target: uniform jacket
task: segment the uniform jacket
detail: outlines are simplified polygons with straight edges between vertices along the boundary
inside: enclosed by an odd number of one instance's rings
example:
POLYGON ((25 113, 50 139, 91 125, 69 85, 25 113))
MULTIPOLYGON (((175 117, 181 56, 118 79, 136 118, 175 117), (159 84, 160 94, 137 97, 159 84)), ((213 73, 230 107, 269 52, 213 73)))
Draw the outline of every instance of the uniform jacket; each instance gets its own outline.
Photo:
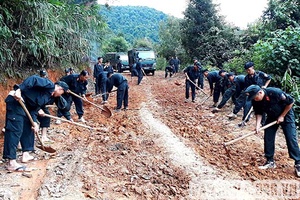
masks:
POLYGON ((62 81, 66 82, 69 87, 70 90, 75 93, 81 95, 86 94, 87 88, 87 86, 88 82, 86 81, 83 82, 79 80, 79 74, 70 74, 72 75, 68 75, 61 78, 61 82, 62 81))
MULTIPOLYGON (((256 101, 252 100, 253 110, 254 108, 255 114, 261 115, 265 112, 266 113, 268 117, 268 121, 275 121, 283 111, 286 106, 289 105, 294 102, 294 99, 289 95, 283 92, 281 89, 273 87, 269 87, 262 90, 266 91, 265 92, 265 95, 262 101, 256 101)), ((285 122, 290 122, 294 123, 295 122, 293 109, 291 109, 286 115, 284 121, 285 122)))
POLYGON ((24 80, 21 84, 15 87, 14 89, 18 89, 18 87, 21 91, 22 98, 23 98, 27 108, 31 115, 34 121, 36 121, 38 115, 37 111, 43 107, 50 102, 52 103, 54 101, 54 97, 52 97, 52 92, 54 91, 55 87, 54 83, 49 80, 36 75, 33 75, 24 80))
POLYGON ((119 73, 115 73, 108 79, 107 84, 108 92, 112 92, 111 91, 113 87, 114 86, 118 88, 119 86, 125 82, 127 83, 127 79, 121 74, 119 73))
POLYGON ((259 71, 255 71, 254 75, 253 76, 253 77, 250 75, 249 74, 245 76, 245 87, 248 87, 253 84, 256 85, 257 85, 261 87, 261 86, 265 85, 266 81, 267 81, 271 79, 271 76, 263 72, 259 71))

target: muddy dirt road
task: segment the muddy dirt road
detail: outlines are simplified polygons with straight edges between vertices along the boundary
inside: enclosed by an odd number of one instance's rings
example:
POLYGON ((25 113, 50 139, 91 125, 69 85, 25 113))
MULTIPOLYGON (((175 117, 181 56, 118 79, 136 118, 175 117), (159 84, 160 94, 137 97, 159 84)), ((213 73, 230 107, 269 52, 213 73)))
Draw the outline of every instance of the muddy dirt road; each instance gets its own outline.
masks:
MULTIPOLYGON (((294 172, 293 161, 289 159, 285 142, 281 132, 277 134, 276 153, 277 169, 262 171, 256 167, 264 163, 262 134, 250 137, 229 146, 231 159, 221 144, 250 132, 254 129, 253 118, 246 127, 240 128, 236 125, 241 122, 241 115, 235 120, 229 121, 226 116, 231 110, 230 103, 221 113, 213 114, 209 107, 212 103, 211 98, 202 103, 206 96, 198 90, 196 103, 184 103, 184 74, 177 74, 171 78, 164 78, 164 73, 158 71, 155 75, 144 78, 141 85, 136 85, 137 79, 131 79, 129 73, 124 73, 129 83, 129 110, 115 113, 108 119, 101 115, 99 109, 91 105, 85 104, 85 114, 86 124, 98 130, 92 130, 66 123, 57 126, 53 120, 48 132, 50 138, 55 142, 50 145, 58 151, 54 156, 37 149, 34 154, 37 160, 27 164, 33 171, 25 174, 19 173, 7 173, 4 161, 0 162, 0 199, 16 199, 23 200, 38 199, 42 200, 61 199, 105 199, 109 200, 118 199, 245 199, 300 199, 300 179, 295 177, 294 172), (174 81, 178 81, 182 85, 176 85, 174 81)), ((115 94, 110 94, 108 106, 112 111, 116 103, 115 94)), ((75 122, 77 118, 73 108, 71 113, 75 122)), ((100 105, 101 99, 89 99, 100 105)), ((208 85, 205 81, 205 91, 209 93, 208 85)), ((3 136, 0 142, 2 153, 3 136)), ((55 108, 50 112, 55 115, 55 108)))

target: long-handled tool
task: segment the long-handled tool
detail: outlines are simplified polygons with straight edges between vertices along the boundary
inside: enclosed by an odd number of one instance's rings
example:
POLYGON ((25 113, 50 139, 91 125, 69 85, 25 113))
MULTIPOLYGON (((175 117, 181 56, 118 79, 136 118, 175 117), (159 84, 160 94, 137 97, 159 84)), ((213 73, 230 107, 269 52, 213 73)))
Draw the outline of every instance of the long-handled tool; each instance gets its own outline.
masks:
POLYGON ((84 98, 73 92, 69 90, 68 91, 69 93, 81 99, 86 102, 87 102, 100 109, 101 109, 101 114, 102 114, 106 117, 108 118, 111 117, 112 113, 111 112, 107 107, 103 105, 102 107, 84 98))
POLYGON ((252 112, 253 111, 253 107, 252 105, 249 111, 246 116, 242 122, 238 124, 238 127, 244 127, 246 122, 248 118, 252 112))
POLYGON ((203 89, 197 86, 193 81, 188 78, 186 79, 191 82, 194 86, 202 92, 207 96, 209 96, 209 95, 205 93, 203 89))
MULTIPOLYGON (((226 152, 229 157, 231 157, 229 153, 229 149, 228 151, 227 146, 237 142, 243 139, 253 135, 257 132, 255 131, 250 133, 249 133, 237 138, 232 140, 228 142, 223 143, 223 147, 224 147, 226 152)), ((278 122, 276 121, 274 121, 260 128, 259 131, 261 131, 267 128, 272 126, 278 122)))
POLYGON ((59 120, 67 122, 75 125, 90 129, 95 129, 91 127, 83 124, 71 121, 66 119, 62 119, 62 118, 50 115, 45 113, 45 114, 42 115, 45 117, 47 117, 55 119, 59 119, 59 120))
POLYGON ((95 98, 105 95, 112 93, 117 91, 117 89, 113 90, 111 92, 107 92, 100 94, 95 95, 93 98, 95 98))
MULTIPOLYGON (((41 146, 37 145, 35 146, 38 148, 46 152, 51 153, 55 153, 56 151, 56 150, 49 146, 45 146, 40 138, 38 134, 38 132, 34 131, 37 137, 39 142, 40 142, 41 146)), ((21 99, 18 100, 18 101, 24 110, 28 117, 33 127, 34 126, 35 126, 34 122, 31 115, 30 114, 24 103, 23 103, 21 99)))

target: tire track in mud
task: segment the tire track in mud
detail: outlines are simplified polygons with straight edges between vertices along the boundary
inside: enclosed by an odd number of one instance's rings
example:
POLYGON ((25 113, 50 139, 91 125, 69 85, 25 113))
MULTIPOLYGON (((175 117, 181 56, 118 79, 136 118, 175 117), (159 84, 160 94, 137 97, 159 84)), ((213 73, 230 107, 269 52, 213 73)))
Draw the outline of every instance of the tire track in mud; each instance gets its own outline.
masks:
POLYGON ((170 158, 175 166, 182 168, 191 178, 188 198, 191 199, 254 199, 261 198, 268 199, 268 196, 260 191, 249 181, 243 180, 236 174, 230 174, 223 171, 219 171, 216 169, 197 154, 192 148, 185 144, 184 138, 180 138, 173 133, 170 128, 154 116, 153 115, 152 110, 158 111, 162 109, 155 101, 151 93, 151 87, 147 89, 146 93, 148 97, 148 103, 143 104, 139 113, 143 123, 156 140, 158 145, 162 146, 166 153, 170 158))

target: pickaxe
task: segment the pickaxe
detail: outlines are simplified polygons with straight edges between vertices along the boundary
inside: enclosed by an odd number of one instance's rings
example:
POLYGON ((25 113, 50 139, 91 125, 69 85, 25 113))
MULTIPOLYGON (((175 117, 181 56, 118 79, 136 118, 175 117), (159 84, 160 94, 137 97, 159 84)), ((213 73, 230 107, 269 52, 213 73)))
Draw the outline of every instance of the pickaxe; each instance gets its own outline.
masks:
MULTIPOLYGON (((249 133, 237 138, 232 140, 228 142, 223 143, 223 147, 224 147, 227 154, 231 159, 231 157, 229 151, 227 148, 227 146, 237 142, 243 139, 253 135, 257 132, 255 131, 250 133, 249 133)), ((276 121, 274 121, 260 128, 259 131, 261 131, 267 128, 272 126, 278 122, 276 121)))

